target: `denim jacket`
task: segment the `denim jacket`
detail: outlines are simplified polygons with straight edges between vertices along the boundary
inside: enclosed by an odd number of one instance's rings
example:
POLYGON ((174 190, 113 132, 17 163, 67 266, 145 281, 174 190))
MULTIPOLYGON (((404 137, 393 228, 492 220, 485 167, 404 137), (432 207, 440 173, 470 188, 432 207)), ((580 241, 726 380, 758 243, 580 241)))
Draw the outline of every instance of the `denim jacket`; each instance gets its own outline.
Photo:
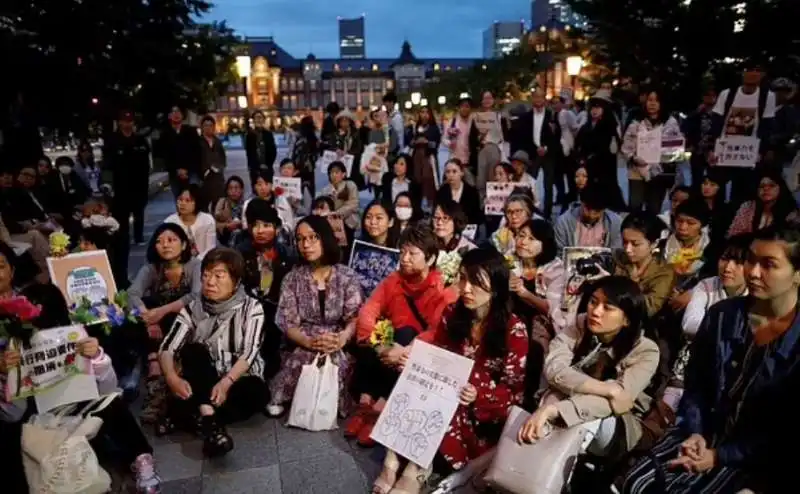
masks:
POLYGON ((775 341, 769 344, 763 359, 756 370, 739 408, 737 421, 727 433, 723 434, 726 422, 738 405, 729 402, 727 395, 739 376, 742 362, 733 361, 734 355, 742 355, 750 341, 747 297, 733 297, 711 306, 701 324, 693 343, 691 356, 685 372, 685 389, 678 413, 678 426, 688 435, 695 433, 702 434, 716 451, 720 466, 744 467, 766 466, 780 454, 777 450, 781 444, 792 445, 791 440, 787 442, 786 435, 796 434, 796 408, 789 403, 797 391, 800 378, 800 317, 796 317, 789 329, 775 341))

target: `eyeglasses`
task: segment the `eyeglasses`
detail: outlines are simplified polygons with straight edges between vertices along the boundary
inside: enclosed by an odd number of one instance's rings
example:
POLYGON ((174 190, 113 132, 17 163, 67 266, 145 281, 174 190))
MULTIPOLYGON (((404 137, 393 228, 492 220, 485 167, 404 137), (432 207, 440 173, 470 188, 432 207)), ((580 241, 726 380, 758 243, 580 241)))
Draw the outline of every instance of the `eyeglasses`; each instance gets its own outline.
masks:
POLYGON ((521 215, 528 214, 528 210, 519 208, 517 209, 507 209, 505 213, 509 216, 517 216, 521 215))
POLYGON ((313 244, 314 244, 320 241, 320 237, 316 234, 312 234, 304 237, 299 236, 295 238, 298 245, 303 245, 304 243, 313 244))
POLYGON ((433 216, 433 222, 436 223, 445 223, 449 221, 453 221, 451 220, 453 219, 447 216, 433 216))

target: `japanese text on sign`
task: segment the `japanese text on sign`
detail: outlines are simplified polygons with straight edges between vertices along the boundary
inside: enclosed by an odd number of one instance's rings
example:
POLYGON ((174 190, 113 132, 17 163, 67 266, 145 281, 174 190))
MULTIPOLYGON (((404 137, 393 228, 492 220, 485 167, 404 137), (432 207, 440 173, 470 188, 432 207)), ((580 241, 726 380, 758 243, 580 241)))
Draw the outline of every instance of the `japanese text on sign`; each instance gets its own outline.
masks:
POLYGON ((715 148, 715 153, 718 159, 717 166, 723 166, 748 167, 755 167, 759 157, 760 140, 754 137, 736 136, 722 138, 717 140, 715 148))

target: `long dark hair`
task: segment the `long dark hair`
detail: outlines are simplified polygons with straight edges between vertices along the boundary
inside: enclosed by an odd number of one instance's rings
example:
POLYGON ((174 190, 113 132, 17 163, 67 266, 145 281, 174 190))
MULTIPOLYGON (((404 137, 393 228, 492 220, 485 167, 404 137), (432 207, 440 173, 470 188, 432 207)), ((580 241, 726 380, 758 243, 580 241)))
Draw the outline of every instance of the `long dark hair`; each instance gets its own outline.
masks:
MULTIPOLYGON (((644 297, 637 283, 627 277, 614 275, 598 279, 586 287, 581 305, 589 301, 594 294, 601 290, 606 297, 608 305, 619 308, 626 316, 628 324, 622 327, 609 346, 612 351, 615 365, 628 355, 642 335, 647 316, 646 307, 644 297)), ((597 340, 594 334, 587 329, 575 349, 572 364, 576 364, 586 357, 597 344, 597 340)))
MULTIPOLYGON (((461 276, 465 277, 471 284, 478 286, 493 294, 491 300, 488 314, 485 320, 486 328, 481 345, 486 354, 492 357, 503 357, 506 352, 506 338, 509 322, 512 316, 510 305, 509 272, 504 257, 493 248, 485 247, 471 250, 465 253, 462 259, 460 268, 461 276)), ((474 316, 473 312, 464 305, 463 301, 459 298, 455 305, 451 316, 447 322, 447 333, 450 340, 456 344, 461 344, 471 336, 471 329, 474 316)))
POLYGON ((786 223, 786 219, 792 212, 797 210, 797 204, 792 193, 783 177, 781 168, 768 167, 759 171, 754 184, 756 188, 756 196, 754 201, 755 209, 751 229, 754 232, 758 230, 764 209, 764 205, 758 196, 758 189, 763 179, 768 179, 774 182, 778 185, 779 190, 777 199, 772 209, 773 225, 782 226, 786 223))
POLYGON ((393 206, 380 199, 375 199, 368 204, 363 213, 361 219, 361 237, 366 241, 372 242, 374 240, 365 229, 365 220, 368 213, 373 207, 379 207, 383 209, 389 220, 389 221, 394 223, 389 228, 387 233, 386 244, 385 246, 391 248, 396 248, 399 240, 400 232, 400 225, 395 216, 394 210, 393 206))

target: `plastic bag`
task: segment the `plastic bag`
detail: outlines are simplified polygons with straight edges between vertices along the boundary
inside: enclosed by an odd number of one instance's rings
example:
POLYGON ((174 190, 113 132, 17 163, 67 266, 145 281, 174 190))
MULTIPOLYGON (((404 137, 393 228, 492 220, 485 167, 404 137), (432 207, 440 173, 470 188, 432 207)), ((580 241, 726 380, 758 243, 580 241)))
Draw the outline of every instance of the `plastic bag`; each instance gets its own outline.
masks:
POLYGON ((332 430, 337 428, 337 419, 339 396, 338 366, 333 363, 330 356, 318 354, 311 363, 303 366, 293 399, 288 420, 288 425, 312 431, 332 430))

